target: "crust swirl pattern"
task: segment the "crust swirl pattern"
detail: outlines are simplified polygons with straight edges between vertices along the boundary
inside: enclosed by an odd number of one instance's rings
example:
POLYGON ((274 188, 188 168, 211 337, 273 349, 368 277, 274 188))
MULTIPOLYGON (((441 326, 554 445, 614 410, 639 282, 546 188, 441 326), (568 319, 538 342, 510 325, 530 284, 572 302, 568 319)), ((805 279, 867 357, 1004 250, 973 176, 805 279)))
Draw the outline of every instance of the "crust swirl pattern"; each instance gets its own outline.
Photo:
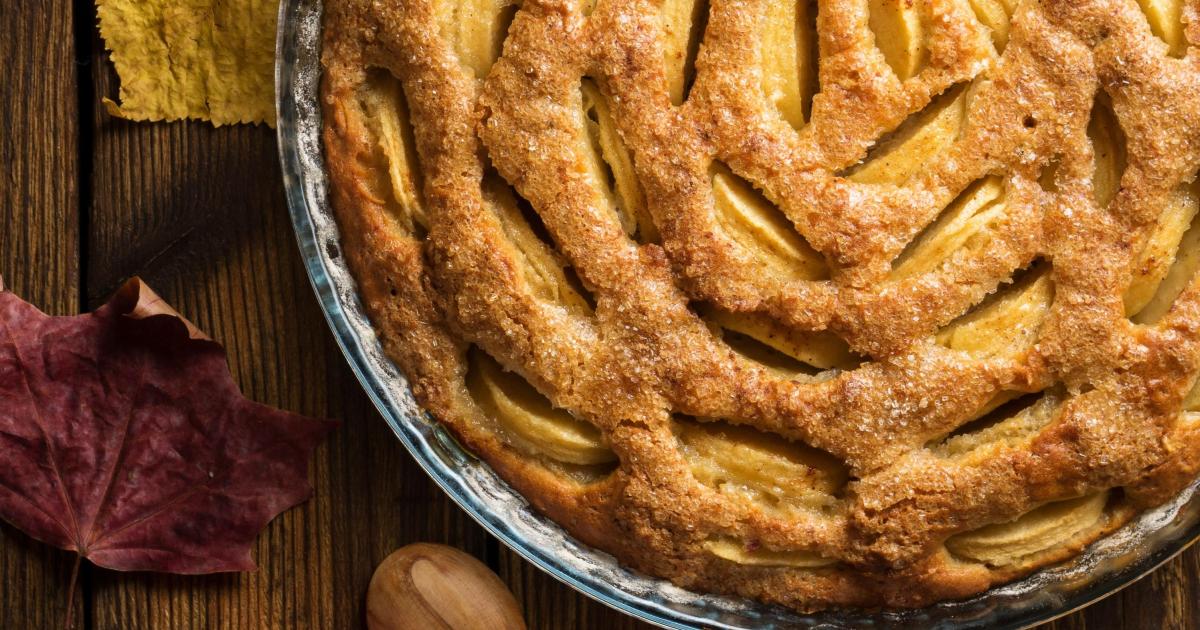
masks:
POLYGON ((534 505, 583 541, 614 554, 626 565, 694 589, 738 594, 805 610, 834 606, 911 607, 970 595, 1065 558, 1183 488, 1200 470, 1200 184, 1200 40, 1198 0, 800 0, 382 0, 326 0, 323 98, 326 159, 345 252, 380 337, 425 407, 534 505))

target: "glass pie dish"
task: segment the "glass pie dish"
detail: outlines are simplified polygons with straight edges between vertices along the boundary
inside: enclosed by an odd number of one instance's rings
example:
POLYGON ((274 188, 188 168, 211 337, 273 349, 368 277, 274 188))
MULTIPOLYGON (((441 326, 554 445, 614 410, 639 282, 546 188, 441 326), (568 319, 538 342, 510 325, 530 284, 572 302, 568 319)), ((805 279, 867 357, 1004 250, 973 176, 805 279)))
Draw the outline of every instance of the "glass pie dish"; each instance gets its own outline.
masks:
POLYGON ((401 372, 386 356, 365 313, 340 248, 338 228, 327 199, 327 181, 323 162, 320 88, 321 0, 284 0, 279 21, 276 76, 279 142, 284 179, 293 222, 305 264, 323 311, 354 372, 394 432, 430 476, 472 517, 523 557, 584 594, 648 622, 671 628, 851 627, 992 628, 1025 627, 1064 615, 1118 590, 1162 564, 1200 537, 1200 502, 1192 499, 1200 483, 1194 483, 1168 504, 1148 512, 1063 565, 1052 567, 969 599, 908 611, 834 610, 808 615, 739 598, 695 593, 623 568, 613 557, 577 542, 554 522, 534 511, 527 501, 482 462, 463 449, 453 437, 417 404, 401 372))

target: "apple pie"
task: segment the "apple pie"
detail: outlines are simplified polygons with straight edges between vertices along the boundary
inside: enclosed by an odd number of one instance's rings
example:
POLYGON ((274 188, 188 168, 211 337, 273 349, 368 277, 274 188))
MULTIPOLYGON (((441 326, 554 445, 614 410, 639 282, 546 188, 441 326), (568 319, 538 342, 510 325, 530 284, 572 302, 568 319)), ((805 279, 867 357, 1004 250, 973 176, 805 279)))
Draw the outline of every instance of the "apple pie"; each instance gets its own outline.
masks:
POLYGON ((804 610, 834 607, 913 607, 968 596, 1066 558, 1187 486, 1200 471, 1200 184, 1200 1, 1188 0, 325 0, 322 98, 325 158, 344 253, 380 339, 426 409, 536 507, 581 541, 613 554, 625 565, 694 590, 734 594, 804 610))

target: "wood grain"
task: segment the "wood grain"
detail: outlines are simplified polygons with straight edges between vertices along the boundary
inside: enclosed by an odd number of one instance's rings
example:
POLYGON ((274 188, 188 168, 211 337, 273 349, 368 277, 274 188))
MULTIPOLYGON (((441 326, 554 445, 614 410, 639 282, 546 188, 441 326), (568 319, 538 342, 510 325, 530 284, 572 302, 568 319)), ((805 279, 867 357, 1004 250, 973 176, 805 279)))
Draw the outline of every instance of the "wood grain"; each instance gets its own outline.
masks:
MULTIPOLYGON (((100 303, 129 276, 140 275, 179 310, 227 347, 235 376, 250 398, 307 414, 337 418, 345 424, 317 452, 312 465, 315 499, 275 520, 257 541, 254 554, 260 566, 258 573, 203 578, 125 575, 95 569, 88 571, 93 628, 342 628, 362 625, 365 591, 375 566, 396 547, 420 540, 451 544, 486 560, 495 544, 441 493, 412 461, 366 399, 332 339, 304 275, 286 211, 272 130, 262 127, 213 128, 202 123, 138 124, 115 120, 98 110, 88 123, 94 130, 93 198, 89 220, 86 295, 90 306, 100 303)), ((98 95, 114 95, 118 86, 97 39, 92 74, 98 95)))
MULTIPOLYGON (((0 157, 7 168, 0 182, 0 270, 8 285, 51 313, 63 314, 99 304, 129 276, 140 275, 182 312, 227 346, 234 375, 250 398, 296 411, 340 419, 344 424, 312 460, 313 500, 273 521, 256 543, 257 573, 200 577, 123 574, 85 567, 79 602, 88 629, 159 629, 358 628, 364 625, 364 595, 374 567, 391 551, 410 542, 427 541, 454 545, 486 561, 514 591, 532 628, 591 630, 649 628, 569 589, 502 547, 448 500, 409 457, 365 397, 333 341, 305 279, 286 213, 272 131, 262 127, 213 128, 201 123, 135 124, 109 118, 98 106, 98 97, 116 95, 116 80, 95 30, 91 1, 76 2, 74 21, 65 2, 0 0, 0 62, 8 71, 8 83, 0 89, 0 157), (80 24, 82 69, 77 76, 71 45, 73 23, 80 24)), ((1200 628, 1200 551, 1195 549, 1123 592, 1047 627, 1057 629, 1200 628)), ((0 539, 0 628, 61 628, 71 559, 2 525, 0 539)))
MULTIPOLYGON (((0 237, 0 273, 6 285, 52 315, 76 312, 79 299, 79 174, 76 153, 78 142, 77 83, 74 63, 73 30, 70 7, 58 2, 0 2, 0 65, 5 71, 5 84, 0 90, 0 237)), ((59 627, 64 623, 73 555, 41 545, 6 524, 0 524, 0 628, 59 627)), ((80 614, 84 600, 81 593, 74 600, 76 615, 80 614)))

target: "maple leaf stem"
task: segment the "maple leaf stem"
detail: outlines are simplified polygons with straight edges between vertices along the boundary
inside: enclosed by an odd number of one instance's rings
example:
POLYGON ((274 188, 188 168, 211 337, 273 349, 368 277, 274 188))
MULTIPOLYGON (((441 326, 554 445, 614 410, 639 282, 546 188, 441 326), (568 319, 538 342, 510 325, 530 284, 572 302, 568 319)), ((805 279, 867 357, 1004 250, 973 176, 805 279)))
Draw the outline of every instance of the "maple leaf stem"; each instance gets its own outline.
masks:
POLYGON ((74 627, 73 620, 75 590, 78 582, 78 577, 83 556, 77 553, 72 570, 67 595, 67 608, 65 617, 64 630, 70 630, 74 627))

